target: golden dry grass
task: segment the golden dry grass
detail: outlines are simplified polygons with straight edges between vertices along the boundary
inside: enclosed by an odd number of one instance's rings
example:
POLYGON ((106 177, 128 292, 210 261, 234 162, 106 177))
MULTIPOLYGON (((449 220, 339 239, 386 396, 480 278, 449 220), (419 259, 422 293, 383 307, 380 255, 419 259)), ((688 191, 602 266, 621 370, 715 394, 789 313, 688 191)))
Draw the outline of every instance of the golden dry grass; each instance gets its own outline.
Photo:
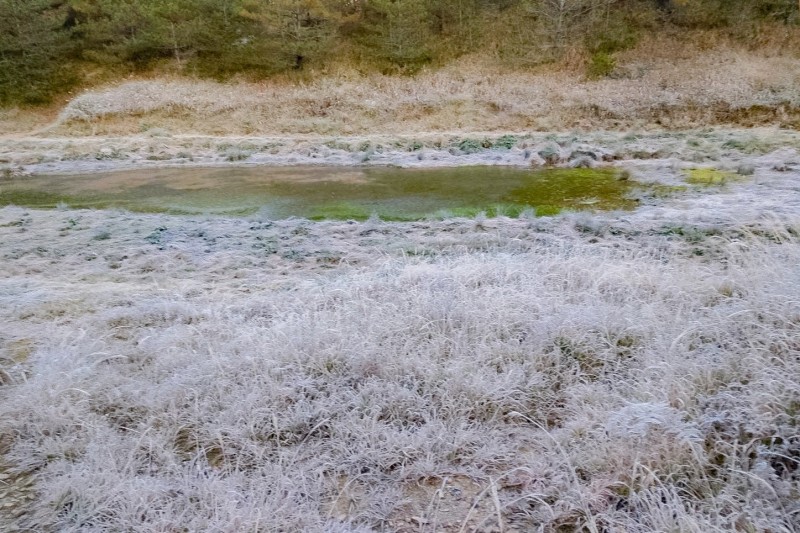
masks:
POLYGON ((89 90, 67 102, 56 119, 47 125, 48 114, 6 111, 0 126, 6 131, 20 133, 34 126, 45 126, 42 135, 128 135, 152 130, 213 135, 347 135, 487 131, 554 131, 653 127, 673 129, 715 125, 766 125, 797 126, 800 122, 800 59, 784 41, 768 43, 752 50, 739 46, 713 33, 696 34, 689 43, 669 37, 650 37, 635 49, 621 54, 611 78, 589 81, 583 74, 581 55, 531 71, 509 69, 488 56, 467 57, 440 69, 426 71, 414 77, 365 75, 344 67, 330 69, 328 73, 305 82, 284 79, 259 83, 220 83, 175 77, 133 80, 89 90))

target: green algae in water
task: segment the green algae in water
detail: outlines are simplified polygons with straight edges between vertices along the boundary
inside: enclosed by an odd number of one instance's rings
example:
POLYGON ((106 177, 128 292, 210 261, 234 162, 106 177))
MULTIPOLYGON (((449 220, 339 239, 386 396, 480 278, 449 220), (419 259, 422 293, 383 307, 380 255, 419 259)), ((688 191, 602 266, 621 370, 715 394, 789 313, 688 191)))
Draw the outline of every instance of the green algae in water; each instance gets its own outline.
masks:
POLYGON ((619 171, 615 169, 551 169, 536 171, 499 167, 461 167, 436 169, 364 169, 364 181, 358 183, 278 184, 277 189, 281 196, 297 194, 316 206, 311 214, 311 218, 341 218, 364 219, 374 213, 386 220, 416 220, 427 217, 462 216, 472 217, 482 212, 491 217, 499 215, 515 217, 527 209, 534 208, 539 215, 554 215, 564 209, 586 210, 634 209, 638 202, 630 197, 634 191, 641 189, 639 183, 619 180, 619 171))
POLYGON ((532 209, 539 215, 553 215, 564 209, 583 210, 634 209, 638 202, 631 195, 648 188, 629 179, 622 179, 619 169, 554 169, 536 170, 483 166, 432 169, 298 167, 290 168, 263 167, 202 169, 171 169, 119 172, 78 176, 36 176, 5 183, 0 188, 0 204, 50 208, 63 204, 76 208, 121 208, 143 212, 164 212, 178 214, 214 214, 236 216, 258 213, 263 217, 277 219, 295 216, 313 219, 366 219, 375 214, 386 220, 417 220, 430 217, 475 216, 482 212, 487 216, 517 216, 532 209))
POLYGON ((79 202, 82 207, 96 207, 96 203, 87 198, 80 199, 72 197, 68 195, 33 189, 12 189, 9 187, 3 187, 0 191, 0 205, 16 205, 29 207, 50 208, 55 208, 61 205, 76 206, 79 202))
POLYGON ((514 203, 539 207, 539 211, 554 208, 611 210, 618 209, 633 209, 637 204, 636 200, 630 197, 630 193, 639 185, 635 182, 620 179, 620 172, 616 169, 549 169, 538 172, 537 180, 530 180, 520 187, 513 190, 506 196, 507 200, 514 203))
POLYGON ((315 208, 312 213, 307 216, 312 220, 324 220, 328 219, 341 220, 365 220, 371 216, 372 212, 362 206, 345 203, 323 205, 315 208))

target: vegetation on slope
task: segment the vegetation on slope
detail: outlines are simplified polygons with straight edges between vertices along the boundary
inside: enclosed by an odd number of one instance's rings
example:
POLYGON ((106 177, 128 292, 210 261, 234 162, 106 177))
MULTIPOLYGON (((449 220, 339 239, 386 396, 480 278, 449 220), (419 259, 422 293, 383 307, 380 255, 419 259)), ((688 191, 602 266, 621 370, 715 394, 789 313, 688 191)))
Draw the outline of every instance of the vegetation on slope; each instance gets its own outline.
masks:
POLYGON ((403 0, 13 0, 0 1, 0 105, 42 103, 78 84, 154 70, 217 78, 236 75, 259 79, 282 73, 321 73, 334 64, 347 63, 367 72, 412 73, 427 65, 441 65, 464 54, 483 53, 515 68, 525 68, 564 57, 570 50, 582 50, 588 58, 587 73, 598 78, 614 73, 615 54, 634 45, 642 35, 665 32, 681 35, 690 30, 715 28, 749 43, 757 42, 764 25, 792 27, 800 20, 800 9, 794 0, 403 0))

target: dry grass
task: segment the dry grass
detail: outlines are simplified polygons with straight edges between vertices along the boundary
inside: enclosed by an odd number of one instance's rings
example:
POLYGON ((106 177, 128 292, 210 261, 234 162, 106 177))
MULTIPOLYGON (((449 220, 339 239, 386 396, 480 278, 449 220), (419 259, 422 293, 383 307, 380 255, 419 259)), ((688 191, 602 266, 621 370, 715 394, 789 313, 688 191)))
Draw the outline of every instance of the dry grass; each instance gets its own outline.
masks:
POLYGON ((568 215, 557 219, 450 221, 405 224, 199 219, 106 212, 0 210, 0 370, 1 475, 33 480, 34 501, 21 488, 5 488, 13 505, 0 509, 0 530, 75 531, 473 531, 793 531, 800 527, 800 437, 800 269, 797 173, 785 174, 780 188, 752 185, 759 194, 700 197, 626 216, 568 215))
POLYGON ((445 131, 504 131, 615 128, 650 126, 680 128, 714 125, 798 125, 800 63, 795 56, 745 50, 723 41, 711 47, 703 41, 690 45, 666 38, 645 40, 637 49, 622 55, 613 79, 586 81, 580 69, 549 68, 529 73, 500 68, 486 57, 468 57, 450 66, 414 77, 366 76, 350 71, 336 72, 308 83, 270 82, 258 84, 238 83, 222 84, 182 79, 162 79, 134 81, 87 92, 67 103, 51 134, 105 135, 129 134, 159 128, 178 133, 199 133, 217 135, 268 135, 301 134, 343 135, 445 131))

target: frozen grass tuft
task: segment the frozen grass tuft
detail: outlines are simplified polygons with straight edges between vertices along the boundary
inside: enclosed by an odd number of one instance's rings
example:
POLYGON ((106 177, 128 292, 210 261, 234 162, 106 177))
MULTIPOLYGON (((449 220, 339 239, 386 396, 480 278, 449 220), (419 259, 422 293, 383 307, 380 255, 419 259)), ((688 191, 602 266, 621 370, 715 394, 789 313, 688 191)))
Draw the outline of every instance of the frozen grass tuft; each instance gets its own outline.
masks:
POLYGON ((622 219, 567 215, 559 219, 461 219, 398 224, 372 219, 363 224, 197 219, 104 212, 34 211, 0 209, 0 320, 7 325, 0 334, 0 492, 18 504, 0 510, 2 530, 124 531, 209 530, 250 531, 490 530, 703 531, 790 531, 800 527, 798 414, 800 410, 800 220, 787 216, 708 223, 674 219, 669 227, 697 227, 696 236, 664 230, 665 216, 622 219), (145 238, 159 227, 169 228, 157 247, 145 238), (21 479, 33 489, 37 497, 25 497, 21 479), (269 254, 255 244, 271 242, 269 254))

